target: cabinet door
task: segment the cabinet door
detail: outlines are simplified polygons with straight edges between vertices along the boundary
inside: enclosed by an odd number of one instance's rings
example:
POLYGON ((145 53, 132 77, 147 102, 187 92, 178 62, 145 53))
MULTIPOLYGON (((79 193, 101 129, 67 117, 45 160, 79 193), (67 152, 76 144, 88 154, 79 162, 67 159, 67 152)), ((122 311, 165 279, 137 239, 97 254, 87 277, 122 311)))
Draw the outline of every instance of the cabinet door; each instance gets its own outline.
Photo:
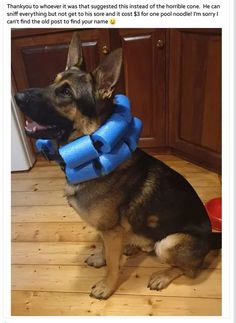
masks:
POLYGON ((141 118, 143 122, 143 127, 142 136, 140 142, 140 147, 159 148, 166 146, 166 120, 165 97, 165 88, 166 84, 165 75, 165 66, 166 52, 165 43, 166 31, 163 29, 121 29, 119 32, 121 37, 122 43, 124 62, 124 73, 125 91, 132 103, 132 108, 133 114, 141 118))
MULTIPOLYGON (((17 89, 18 91, 29 87, 43 87, 51 83, 57 74, 65 69, 67 57, 68 47, 74 30, 69 29, 65 30, 55 29, 35 29, 31 32, 26 30, 22 31, 17 30, 12 32, 12 67, 17 89)), ((94 69, 106 54, 103 50, 104 45, 109 46, 109 34, 107 29, 92 29, 90 30, 79 30, 80 36, 82 42, 84 59, 84 66, 88 72, 94 69)))
POLYGON ((220 172, 221 162, 221 58, 221 33, 220 29, 183 29, 183 30, 170 30, 170 56, 169 79, 169 99, 170 121, 170 145, 176 150, 184 154, 199 163, 220 172))

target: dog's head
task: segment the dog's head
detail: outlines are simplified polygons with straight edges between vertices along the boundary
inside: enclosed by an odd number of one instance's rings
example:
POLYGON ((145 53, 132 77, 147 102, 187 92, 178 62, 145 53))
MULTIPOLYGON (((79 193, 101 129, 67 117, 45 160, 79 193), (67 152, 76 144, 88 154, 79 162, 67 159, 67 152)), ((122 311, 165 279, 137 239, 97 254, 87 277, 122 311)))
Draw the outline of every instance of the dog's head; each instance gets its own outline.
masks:
POLYGON ((25 129, 27 134, 34 138, 56 139, 60 143, 73 140, 85 134, 90 134, 96 130, 112 112, 113 109, 112 96, 115 86, 119 78, 122 61, 122 53, 121 49, 117 49, 107 56, 103 62, 91 73, 86 73, 80 69, 82 62, 82 47, 77 33, 75 33, 72 38, 69 48, 66 69, 57 75, 53 83, 45 88, 33 88, 20 92, 15 95, 16 103, 24 114, 32 120, 32 122, 27 121, 25 129))

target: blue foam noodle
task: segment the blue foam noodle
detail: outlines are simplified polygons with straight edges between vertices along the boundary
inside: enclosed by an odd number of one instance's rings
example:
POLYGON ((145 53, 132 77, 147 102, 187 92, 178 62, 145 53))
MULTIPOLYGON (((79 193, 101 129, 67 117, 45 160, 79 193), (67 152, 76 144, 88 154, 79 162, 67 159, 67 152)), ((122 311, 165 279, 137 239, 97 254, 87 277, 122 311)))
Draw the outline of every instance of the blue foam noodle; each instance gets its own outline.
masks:
POLYGON ((114 96, 114 103, 120 105, 124 106, 125 107, 130 108, 130 101, 128 97, 126 95, 122 94, 118 94, 114 96))
POLYGON ((93 144, 92 140, 91 140, 90 136, 86 135, 64 146, 59 149, 59 153, 68 167, 73 168, 77 167, 94 159, 98 157, 99 155, 93 144))
POLYGON ((102 167, 102 171, 103 175, 106 175, 113 171, 113 170, 128 158, 131 154, 131 152, 129 148, 126 143, 121 143, 123 144, 118 144, 110 153, 104 154, 99 157, 99 161, 102 167))
POLYGON ((91 162, 90 162, 75 168, 71 168, 67 166, 65 170, 66 176, 68 180, 71 184, 77 184, 83 182, 100 177, 101 173, 100 169, 96 168, 95 163, 91 162))
POLYGON ((105 124, 98 129, 95 133, 91 135, 93 142, 99 142, 102 144, 99 148, 100 151, 106 153, 110 152, 126 133, 128 129, 129 125, 123 117, 116 113, 114 113, 105 123, 105 124))
POLYGON ((127 144, 131 150, 132 151, 134 151, 137 147, 138 142, 142 129, 142 121, 138 118, 134 117, 130 126, 129 130, 126 135, 124 139, 124 140, 127 144))
POLYGON ((130 123, 132 119, 131 108, 131 106, 129 98, 127 96, 120 94, 119 94, 114 97, 114 102, 116 105, 115 112, 119 114, 123 117, 124 117, 127 122, 130 123))
POLYGON ((50 154, 54 154, 56 151, 56 150, 54 146, 53 141, 49 139, 38 139, 35 144, 37 149, 39 152, 44 150, 47 149, 50 154))

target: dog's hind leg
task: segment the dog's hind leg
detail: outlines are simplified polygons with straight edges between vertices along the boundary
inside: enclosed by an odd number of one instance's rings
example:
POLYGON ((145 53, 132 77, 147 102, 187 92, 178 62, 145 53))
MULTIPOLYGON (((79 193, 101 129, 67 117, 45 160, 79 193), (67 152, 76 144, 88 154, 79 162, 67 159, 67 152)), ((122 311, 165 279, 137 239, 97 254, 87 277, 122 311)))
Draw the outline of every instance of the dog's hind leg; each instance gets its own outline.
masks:
POLYGON ((208 245, 207 241, 201 240, 194 237, 188 234, 181 233, 177 233, 168 236, 155 244, 155 251, 161 262, 165 263, 173 267, 171 267, 163 271, 154 273, 149 280, 148 287, 153 290, 160 290, 166 287, 175 279, 183 274, 189 277, 194 278, 198 272, 202 265, 204 258, 208 251, 208 245))
POLYGON ((131 256, 137 254, 140 250, 140 248, 139 247, 128 244, 124 246, 123 254, 126 256, 131 256))
POLYGON ((119 226, 111 230, 103 231, 102 236, 104 243, 105 249, 105 253, 107 268, 107 273, 105 278, 97 283, 97 284, 93 286, 91 291, 90 296, 94 297, 98 299, 106 299, 116 290, 118 282, 119 275, 120 259, 122 254, 123 248, 124 233, 124 229, 119 226))
POLYGON ((181 269, 172 267, 162 271, 153 273, 150 278, 149 280, 148 287, 152 290, 160 290, 166 288, 171 282, 172 281, 182 275, 183 275, 183 271, 181 269))

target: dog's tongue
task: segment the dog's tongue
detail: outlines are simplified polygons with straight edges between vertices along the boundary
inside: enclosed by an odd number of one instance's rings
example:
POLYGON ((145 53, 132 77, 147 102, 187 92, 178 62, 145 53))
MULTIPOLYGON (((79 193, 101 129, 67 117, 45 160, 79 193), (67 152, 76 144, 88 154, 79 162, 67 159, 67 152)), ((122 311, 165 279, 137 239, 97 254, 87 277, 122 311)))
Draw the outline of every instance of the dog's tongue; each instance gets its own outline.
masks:
POLYGON ((30 122, 27 119, 26 122, 25 129, 29 132, 34 132, 40 130, 44 130, 48 128, 48 126, 45 126, 41 125, 34 121, 30 122))

